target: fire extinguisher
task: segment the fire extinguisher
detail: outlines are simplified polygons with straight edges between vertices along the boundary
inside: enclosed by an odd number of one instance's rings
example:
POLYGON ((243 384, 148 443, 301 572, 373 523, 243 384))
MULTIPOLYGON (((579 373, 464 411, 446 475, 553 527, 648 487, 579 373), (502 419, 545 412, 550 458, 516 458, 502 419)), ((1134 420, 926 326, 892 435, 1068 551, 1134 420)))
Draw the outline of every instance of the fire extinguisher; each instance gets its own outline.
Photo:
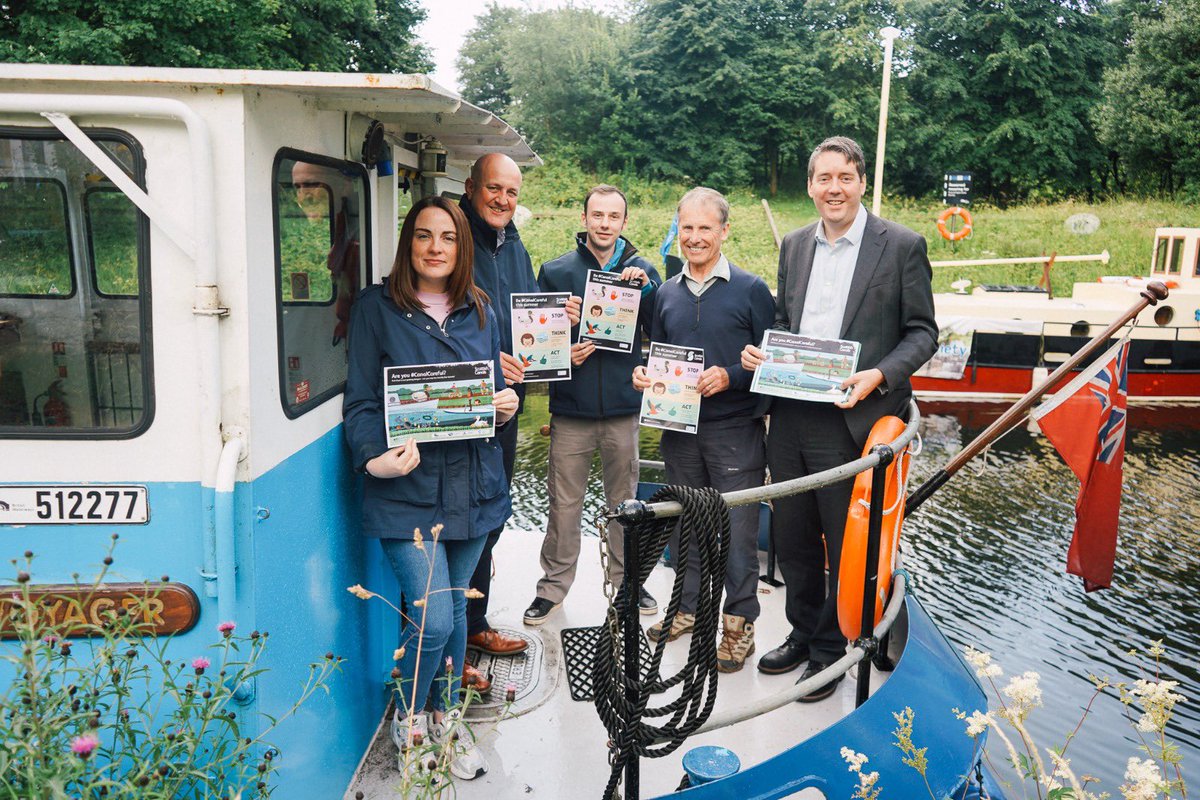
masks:
POLYGON ((61 427, 72 427, 71 411, 62 387, 62 380, 60 379, 52 382, 48 389, 36 398, 34 402, 33 420, 34 426, 61 427), (39 414, 37 408, 37 400, 42 397, 46 397, 39 414))

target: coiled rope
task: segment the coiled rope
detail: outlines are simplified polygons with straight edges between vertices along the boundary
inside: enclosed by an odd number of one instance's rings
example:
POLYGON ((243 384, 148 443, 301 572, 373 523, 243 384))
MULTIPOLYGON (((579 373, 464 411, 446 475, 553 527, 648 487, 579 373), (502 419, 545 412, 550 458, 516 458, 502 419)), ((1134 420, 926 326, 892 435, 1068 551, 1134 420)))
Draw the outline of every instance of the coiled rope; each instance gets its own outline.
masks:
POLYGON ((627 600, 622 592, 608 609, 605 628, 598 639, 591 672, 595 706, 610 739, 612 772, 603 798, 614 800, 625 764, 633 757, 660 758, 673 752, 709 718, 716 700, 717 676, 716 638, 730 539, 729 508, 716 489, 667 486, 655 493, 650 502, 675 500, 684 507, 679 518, 650 519, 629 525, 639 544, 639 563, 625 568, 637 568, 637 587, 641 587, 660 557, 676 525, 679 531, 674 582, 663 622, 665 635, 679 610, 687 568, 691 559, 698 559, 700 571, 699 592, 687 662, 678 672, 664 679, 659 672, 668 636, 662 636, 653 649, 643 677, 625 675, 623 651, 624 617, 618 610, 627 600), (648 707, 649 695, 678 689, 678 697, 657 707, 648 707), (626 700, 626 688, 635 689, 637 702, 626 700))

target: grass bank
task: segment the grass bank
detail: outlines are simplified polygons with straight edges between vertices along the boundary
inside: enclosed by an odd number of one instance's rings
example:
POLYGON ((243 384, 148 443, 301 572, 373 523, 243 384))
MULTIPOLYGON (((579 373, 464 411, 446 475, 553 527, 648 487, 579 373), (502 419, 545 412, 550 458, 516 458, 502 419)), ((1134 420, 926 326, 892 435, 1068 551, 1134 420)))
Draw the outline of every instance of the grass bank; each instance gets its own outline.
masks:
MULTIPOLYGON (((1000 208, 982 205, 973 208, 974 233, 953 248, 937 234, 936 219, 945 207, 939 202, 884 198, 882 214, 923 234, 928 240, 931 260, 1001 258, 1050 254, 1091 254, 1109 250, 1110 263, 1088 262, 1056 265, 1053 278, 1056 288, 1106 275, 1147 275, 1155 227, 1166 226, 1200 227, 1200 206, 1167 201, 1122 199, 1090 204, 1071 201, 1000 208), (1093 235, 1069 233, 1064 224, 1067 217, 1084 212, 1095 214, 1102 224, 1093 235)), ((596 179, 553 163, 528 173, 521 200, 535 215, 521 230, 536 267, 572 247, 574 233, 581 229, 580 204, 584 192, 596 179)), ((731 234, 724 250, 733 262, 763 277, 774 288, 778 253, 759 197, 743 190, 731 193, 731 234)), ((687 186, 613 177, 606 179, 626 190, 630 198, 630 219, 626 234, 644 255, 659 264, 657 250, 671 223, 676 200, 687 186)), ((978 283, 1037 283, 1042 267, 1038 265, 935 268, 934 291, 948 291, 951 281, 966 277, 978 283)), ((818 218, 809 197, 780 196, 769 202, 781 235, 818 218)))

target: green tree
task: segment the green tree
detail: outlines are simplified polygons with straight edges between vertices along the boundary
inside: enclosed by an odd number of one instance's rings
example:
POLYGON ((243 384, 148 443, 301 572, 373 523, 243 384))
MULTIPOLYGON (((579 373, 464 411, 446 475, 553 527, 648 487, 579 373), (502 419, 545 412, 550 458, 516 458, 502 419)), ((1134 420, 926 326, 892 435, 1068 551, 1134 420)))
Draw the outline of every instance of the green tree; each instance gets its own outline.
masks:
POLYGON ((509 40, 518 25, 528 13, 521 9, 501 6, 494 1, 485 12, 476 17, 475 26, 467 32, 456 61, 462 96, 466 100, 503 116, 512 104, 512 81, 509 64, 510 45, 509 40))
POLYGON ((415 0, 306 0, 292 3, 281 0, 191 0, 185 3, 167 3, 160 0, 0 0, 0 61, 14 62, 189 67, 295 69, 338 71, 424 71, 432 67, 427 50, 416 41, 413 31, 425 16, 415 0))
POLYGON ((1095 117, 1101 140, 1117 154, 1133 175, 1151 187, 1173 192, 1188 184, 1200 191, 1200 120, 1195 112, 1200 106, 1200 0, 1169 0, 1160 12, 1140 16, 1132 25, 1132 48, 1127 64, 1106 71, 1104 78, 1104 101, 1096 110, 1095 117))
POLYGON ((908 5, 913 39, 912 69, 904 83, 923 120, 907 144, 921 154, 924 166, 917 166, 905 176, 905 188, 914 194, 935 190, 945 169, 974 171, 978 191, 999 201, 1017 200, 1033 195, 1092 191, 1107 162, 1090 119, 1090 111, 1100 100, 1102 70, 1118 55, 1108 37, 1104 3, 1082 0, 911 0, 908 5))

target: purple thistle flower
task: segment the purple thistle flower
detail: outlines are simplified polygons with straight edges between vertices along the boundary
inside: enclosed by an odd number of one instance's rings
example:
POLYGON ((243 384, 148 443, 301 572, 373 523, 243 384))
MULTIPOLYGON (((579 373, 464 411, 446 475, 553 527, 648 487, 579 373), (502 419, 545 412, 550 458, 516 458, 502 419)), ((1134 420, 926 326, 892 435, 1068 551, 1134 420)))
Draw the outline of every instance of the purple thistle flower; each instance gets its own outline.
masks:
POLYGON ((202 656, 194 659, 193 658, 192 665, 197 675, 202 675, 205 669, 210 666, 211 663, 209 659, 202 656))
POLYGON ((92 734, 84 734, 73 739, 70 744, 71 751, 82 759, 88 759, 98 747, 100 743, 98 737, 92 734))
POLYGON ((228 638, 236 628, 235 622, 231 621, 225 621, 218 624, 217 629, 224 637, 228 638))

